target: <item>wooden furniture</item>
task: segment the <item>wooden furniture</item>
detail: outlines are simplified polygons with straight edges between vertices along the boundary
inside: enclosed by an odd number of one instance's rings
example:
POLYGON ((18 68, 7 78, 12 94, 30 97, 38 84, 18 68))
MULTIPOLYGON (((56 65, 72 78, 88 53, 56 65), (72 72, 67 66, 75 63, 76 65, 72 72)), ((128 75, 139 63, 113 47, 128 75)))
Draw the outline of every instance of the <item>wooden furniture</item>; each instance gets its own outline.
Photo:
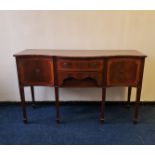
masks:
POLYGON ((98 87, 102 88, 102 99, 101 106, 100 121, 103 122, 105 118, 105 105, 106 87, 128 87, 128 102, 130 102, 131 91, 132 87, 137 87, 136 97, 136 101, 134 107, 134 112, 133 121, 136 123, 138 120, 138 107, 139 107, 142 84, 144 65, 145 59, 145 55, 135 50, 55 50, 33 49, 28 49, 14 55, 16 58, 17 69, 19 82, 19 88, 20 92, 22 109, 24 122, 26 123, 27 121, 26 106, 25 102, 24 89, 25 86, 31 86, 32 99, 34 103, 34 86, 50 86, 55 88, 56 110, 56 121, 59 122, 60 120, 60 114, 59 110, 60 106, 59 101, 59 87, 98 87))

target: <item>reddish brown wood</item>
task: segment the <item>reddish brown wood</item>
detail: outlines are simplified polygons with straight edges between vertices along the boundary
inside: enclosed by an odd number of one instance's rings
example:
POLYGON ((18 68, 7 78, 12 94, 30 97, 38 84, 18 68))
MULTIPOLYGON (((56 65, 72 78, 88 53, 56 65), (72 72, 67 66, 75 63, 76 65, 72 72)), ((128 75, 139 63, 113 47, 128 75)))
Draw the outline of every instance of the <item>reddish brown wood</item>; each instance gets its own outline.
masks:
POLYGON ((54 79, 53 66, 53 62, 52 58, 48 58, 32 57, 24 57, 26 58, 22 58, 18 59, 19 71, 21 84, 26 86, 27 85, 54 85, 54 79))
POLYGON ((143 57, 141 60, 141 65, 142 63, 140 70, 139 82, 137 86, 136 99, 134 110, 134 114, 133 121, 134 123, 138 123, 138 119, 139 115, 138 117, 139 110, 140 100, 142 87, 142 83, 144 70, 145 59, 143 57))
POLYGON ((94 58, 92 59, 99 57, 97 58, 105 57, 103 58, 116 57, 123 57, 121 56, 130 57, 147 57, 144 54, 136 50, 72 50, 52 49, 27 49, 25 50, 20 52, 16 54, 14 54, 15 57, 26 56, 45 56, 43 57, 51 56, 55 56, 61 58, 59 57, 74 58, 94 58))
POLYGON ((26 109, 25 98, 24 90, 24 86, 22 86, 21 81, 20 75, 21 77, 19 70, 20 72, 20 69, 18 63, 18 58, 16 58, 16 64, 18 77, 19 91, 21 103, 22 112, 23 118, 23 122, 26 123, 28 122, 26 109))
POLYGON ((140 73, 141 59, 125 58, 112 58, 108 60, 107 73, 107 85, 110 86, 136 86, 138 84, 139 80, 140 73))
POLYGON ((134 109, 134 122, 137 122, 138 118, 138 106, 139 108, 141 90, 144 66, 145 55, 135 50, 47 50, 41 49, 43 50, 25 50, 19 53, 14 55, 16 57, 19 87, 21 99, 24 122, 27 122, 26 108, 25 101, 24 90, 24 86, 31 86, 32 101, 35 102, 34 94, 34 90, 33 86, 55 86, 56 114, 56 121, 60 123, 60 114, 59 91, 59 87, 102 87, 102 95, 101 110, 100 121, 103 122, 105 118, 105 108, 106 88, 114 86, 128 86, 128 102, 130 102, 131 91, 131 87, 137 87, 136 103, 134 109))
POLYGON ((103 77, 103 81, 102 92, 102 96, 101 107, 100 122, 103 123, 104 123, 105 119, 105 110, 106 106, 105 108, 106 94, 106 90, 107 76, 106 77, 107 71, 107 65, 108 59, 106 58, 105 57, 104 62, 103 77))

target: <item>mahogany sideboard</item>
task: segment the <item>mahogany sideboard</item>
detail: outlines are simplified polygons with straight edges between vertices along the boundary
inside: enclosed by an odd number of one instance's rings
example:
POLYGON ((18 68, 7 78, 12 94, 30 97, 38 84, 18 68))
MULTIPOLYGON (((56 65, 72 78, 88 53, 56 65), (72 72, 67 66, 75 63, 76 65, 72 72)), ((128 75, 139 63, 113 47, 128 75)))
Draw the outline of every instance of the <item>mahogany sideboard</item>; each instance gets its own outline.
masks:
POLYGON ((106 87, 128 87, 128 102, 130 102, 131 91, 132 87, 136 87, 136 101, 134 107, 133 118, 133 122, 136 123, 138 122, 138 109, 140 102, 140 98, 142 86, 143 73, 144 69, 145 55, 135 50, 62 50, 32 49, 28 49, 14 55, 16 59, 17 68, 20 94, 23 117, 23 120, 26 124, 28 120, 27 118, 25 98, 24 91, 24 86, 30 86, 31 90, 33 103, 35 104, 34 91, 34 86, 49 86, 55 88, 56 112, 56 120, 58 124, 60 121, 60 116, 59 91, 59 87, 97 87, 102 88, 102 96, 100 116, 100 121, 104 123, 105 117, 105 105, 106 87))

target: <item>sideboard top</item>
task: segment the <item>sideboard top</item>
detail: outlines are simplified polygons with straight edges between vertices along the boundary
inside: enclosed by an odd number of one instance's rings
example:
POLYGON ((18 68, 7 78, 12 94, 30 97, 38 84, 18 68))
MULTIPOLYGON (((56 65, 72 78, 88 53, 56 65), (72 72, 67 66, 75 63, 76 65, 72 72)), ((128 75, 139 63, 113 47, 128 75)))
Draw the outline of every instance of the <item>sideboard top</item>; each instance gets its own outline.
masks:
POLYGON ((42 49, 27 49, 25 50, 20 52, 16 54, 14 54, 15 57, 22 56, 51 56, 68 57, 106 57, 121 56, 125 56, 142 57, 146 57, 146 55, 136 50, 60 50, 62 49, 58 50, 42 49))

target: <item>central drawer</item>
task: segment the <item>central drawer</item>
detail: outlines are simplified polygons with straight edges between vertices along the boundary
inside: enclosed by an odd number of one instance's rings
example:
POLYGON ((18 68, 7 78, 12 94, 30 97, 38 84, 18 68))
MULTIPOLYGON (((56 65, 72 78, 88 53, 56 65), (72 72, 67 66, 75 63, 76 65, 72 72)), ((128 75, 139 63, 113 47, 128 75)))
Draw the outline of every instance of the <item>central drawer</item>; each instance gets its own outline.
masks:
POLYGON ((59 86, 64 87, 73 87, 71 86, 78 87, 101 87, 103 83, 103 79, 102 81, 103 75, 103 69, 104 65, 103 63, 103 59, 91 58, 58 58, 56 62, 57 66, 58 84, 59 86))
POLYGON ((74 60, 66 58, 58 58, 57 61, 57 68, 58 70, 67 71, 102 71, 103 69, 103 60, 101 59, 76 59, 74 60))

